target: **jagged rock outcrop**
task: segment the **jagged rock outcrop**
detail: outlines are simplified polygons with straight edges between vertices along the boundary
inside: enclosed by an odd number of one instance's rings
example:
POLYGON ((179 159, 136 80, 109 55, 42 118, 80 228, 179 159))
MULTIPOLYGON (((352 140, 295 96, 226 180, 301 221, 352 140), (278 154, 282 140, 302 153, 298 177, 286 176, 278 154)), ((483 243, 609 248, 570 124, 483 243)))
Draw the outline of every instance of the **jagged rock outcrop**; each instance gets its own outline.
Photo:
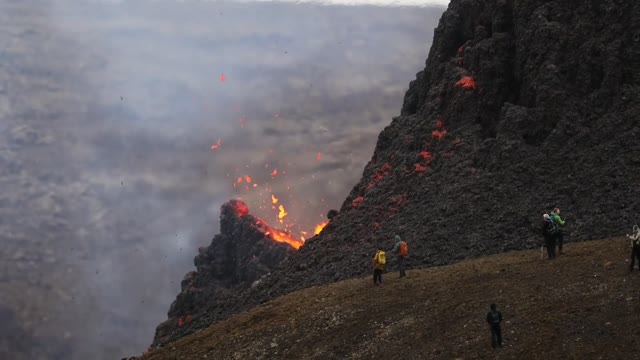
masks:
MULTIPOLYGON (((553 206, 560 206, 567 221, 568 241, 580 241, 619 234, 636 221, 640 208, 640 2, 617 0, 587 1, 554 0, 453 0, 439 22, 426 66, 410 84, 400 115, 380 134, 373 157, 339 211, 321 233, 276 268, 268 278, 231 301, 214 303, 218 312, 202 314, 189 331, 291 291, 369 273, 375 246, 391 247, 394 233, 403 236, 410 245, 409 267, 443 265, 466 258, 537 246, 541 242, 538 230, 541 214, 553 206)), ((155 344, 161 344, 180 335, 174 334, 155 344)), ((389 256, 389 268, 393 270, 395 257, 389 256)))
POLYGON ((168 313, 169 319, 157 328, 156 338, 161 340, 171 334, 180 334, 194 319, 210 310, 215 311, 215 304, 233 301, 241 291, 260 283, 262 277, 267 276, 279 263, 296 250, 288 244, 274 241, 268 234, 267 225, 261 220, 249 214, 249 210, 246 204, 239 200, 232 200, 222 205, 220 219, 220 233, 214 237, 209 246, 200 248, 198 254, 194 259, 196 270, 186 274, 181 283, 181 291, 172 304, 168 313))

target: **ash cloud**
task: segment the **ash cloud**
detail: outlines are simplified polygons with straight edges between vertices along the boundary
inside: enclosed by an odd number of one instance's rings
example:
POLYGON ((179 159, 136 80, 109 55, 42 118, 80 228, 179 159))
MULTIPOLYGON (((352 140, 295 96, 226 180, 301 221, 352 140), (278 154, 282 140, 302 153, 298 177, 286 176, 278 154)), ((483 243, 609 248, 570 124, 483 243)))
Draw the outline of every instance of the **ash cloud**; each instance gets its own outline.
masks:
POLYGON ((307 232, 324 219, 329 208, 337 208, 360 177, 380 132, 400 110, 405 89, 424 63, 441 8, 346 7, 273 3, 220 3, 160 1, 121 2, 31 1, 6 1, 0 4, 0 125, 0 301, 7 317, 39 346, 15 348, 11 358, 111 359, 142 352, 152 339, 155 326, 164 319, 184 273, 192 269, 197 247, 208 244, 218 229, 219 208, 227 199, 242 196, 252 212, 277 228, 274 211, 262 204, 276 193, 294 222, 307 232), (242 191, 232 186, 235 178, 249 174, 262 187, 267 181, 271 191, 242 191), (209 149, 219 138, 223 143, 218 150, 209 149), (269 173, 277 167, 281 174, 272 179, 269 173))

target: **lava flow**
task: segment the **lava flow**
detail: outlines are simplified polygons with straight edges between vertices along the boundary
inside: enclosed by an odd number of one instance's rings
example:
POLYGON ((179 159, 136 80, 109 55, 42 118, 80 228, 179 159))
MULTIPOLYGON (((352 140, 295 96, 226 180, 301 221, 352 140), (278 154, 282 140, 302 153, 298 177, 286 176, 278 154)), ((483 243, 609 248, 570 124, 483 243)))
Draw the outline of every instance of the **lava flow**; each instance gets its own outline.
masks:
MULTIPOLYGON (((273 228, 261 219, 257 219, 255 224, 258 229, 275 241, 288 244, 297 250, 303 245, 305 241, 304 236, 299 239, 293 237, 286 231, 281 230, 273 228)), ((319 234, 322 229, 327 223, 324 223, 316 226, 316 235, 319 234)))
MULTIPOLYGON (((264 220, 259 219, 256 223, 257 227, 267 235, 277 242, 287 243, 288 244, 297 250, 303 245, 306 240, 305 236, 308 232, 302 231, 299 239, 294 237, 287 231, 276 229, 268 225, 264 220)), ((285 216, 288 215, 282 204, 278 206, 279 211, 278 216, 280 223, 282 223, 285 216)), ((315 226, 314 235, 318 235, 329 222, 325 221, 315 226)), ((272 195, 272 201, 275 205, 278 199, 272 195)))
POLYGON ((269 228, 270 230, 266 231, 265 234, 271 237, 274 241, 286 243, 290 245, 297 250, 304 244, 304 240, 294 238, 290 236, 287 232, 277 229, 269 228))

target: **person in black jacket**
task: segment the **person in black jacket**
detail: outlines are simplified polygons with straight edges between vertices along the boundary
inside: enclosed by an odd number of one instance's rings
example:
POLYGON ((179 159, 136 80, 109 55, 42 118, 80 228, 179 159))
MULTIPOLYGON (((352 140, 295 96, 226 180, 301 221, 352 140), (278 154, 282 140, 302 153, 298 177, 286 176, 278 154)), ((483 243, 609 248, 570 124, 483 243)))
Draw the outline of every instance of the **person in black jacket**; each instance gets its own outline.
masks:
POLYGON ((486 320, 490 327, 491 333, 491 345, 494 350, 497 346, 502 348, 501 324, 502 320, 502 316, 501 312, 497 311, 495 303, 490 305, 490 310, 487 314, 486 320))
POLYGON ((555 224, 552 218, 548 214, 544 214, 543 217, 544 218, 542 231, 545 241, 545 246, 547 249, 549 259, 554 259, 555 257, 556 236, 558 228, 557 224, 555 224))

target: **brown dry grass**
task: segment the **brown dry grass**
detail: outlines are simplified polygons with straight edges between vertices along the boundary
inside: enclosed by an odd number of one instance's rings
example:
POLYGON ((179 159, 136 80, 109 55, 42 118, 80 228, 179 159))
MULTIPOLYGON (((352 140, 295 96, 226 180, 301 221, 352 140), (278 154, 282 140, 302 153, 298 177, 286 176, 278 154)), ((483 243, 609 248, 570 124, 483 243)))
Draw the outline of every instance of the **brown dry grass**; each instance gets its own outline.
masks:
POLYGON ((620 237, 606 240, 565 245, 566 254, 553 261, 541 260, 539 250, 514 252, 463 262, 449 266, 409 271, 406 279, 398 279, 395 273, 385 273, 384 288, 373 287, 371 279, 355 279, 293 293, 219 323, 149 354, 145 359, 156 360, 193 359, 484 359, 625 359, 638 358, 639 345, 633 324, 638 322, 640 274, 628 274, 629 243, 620 237), (484 318, 491 302, 497 303, 504 315, 503 332, 505 347, 495 352, 490 349, 488 330, 484 318))

